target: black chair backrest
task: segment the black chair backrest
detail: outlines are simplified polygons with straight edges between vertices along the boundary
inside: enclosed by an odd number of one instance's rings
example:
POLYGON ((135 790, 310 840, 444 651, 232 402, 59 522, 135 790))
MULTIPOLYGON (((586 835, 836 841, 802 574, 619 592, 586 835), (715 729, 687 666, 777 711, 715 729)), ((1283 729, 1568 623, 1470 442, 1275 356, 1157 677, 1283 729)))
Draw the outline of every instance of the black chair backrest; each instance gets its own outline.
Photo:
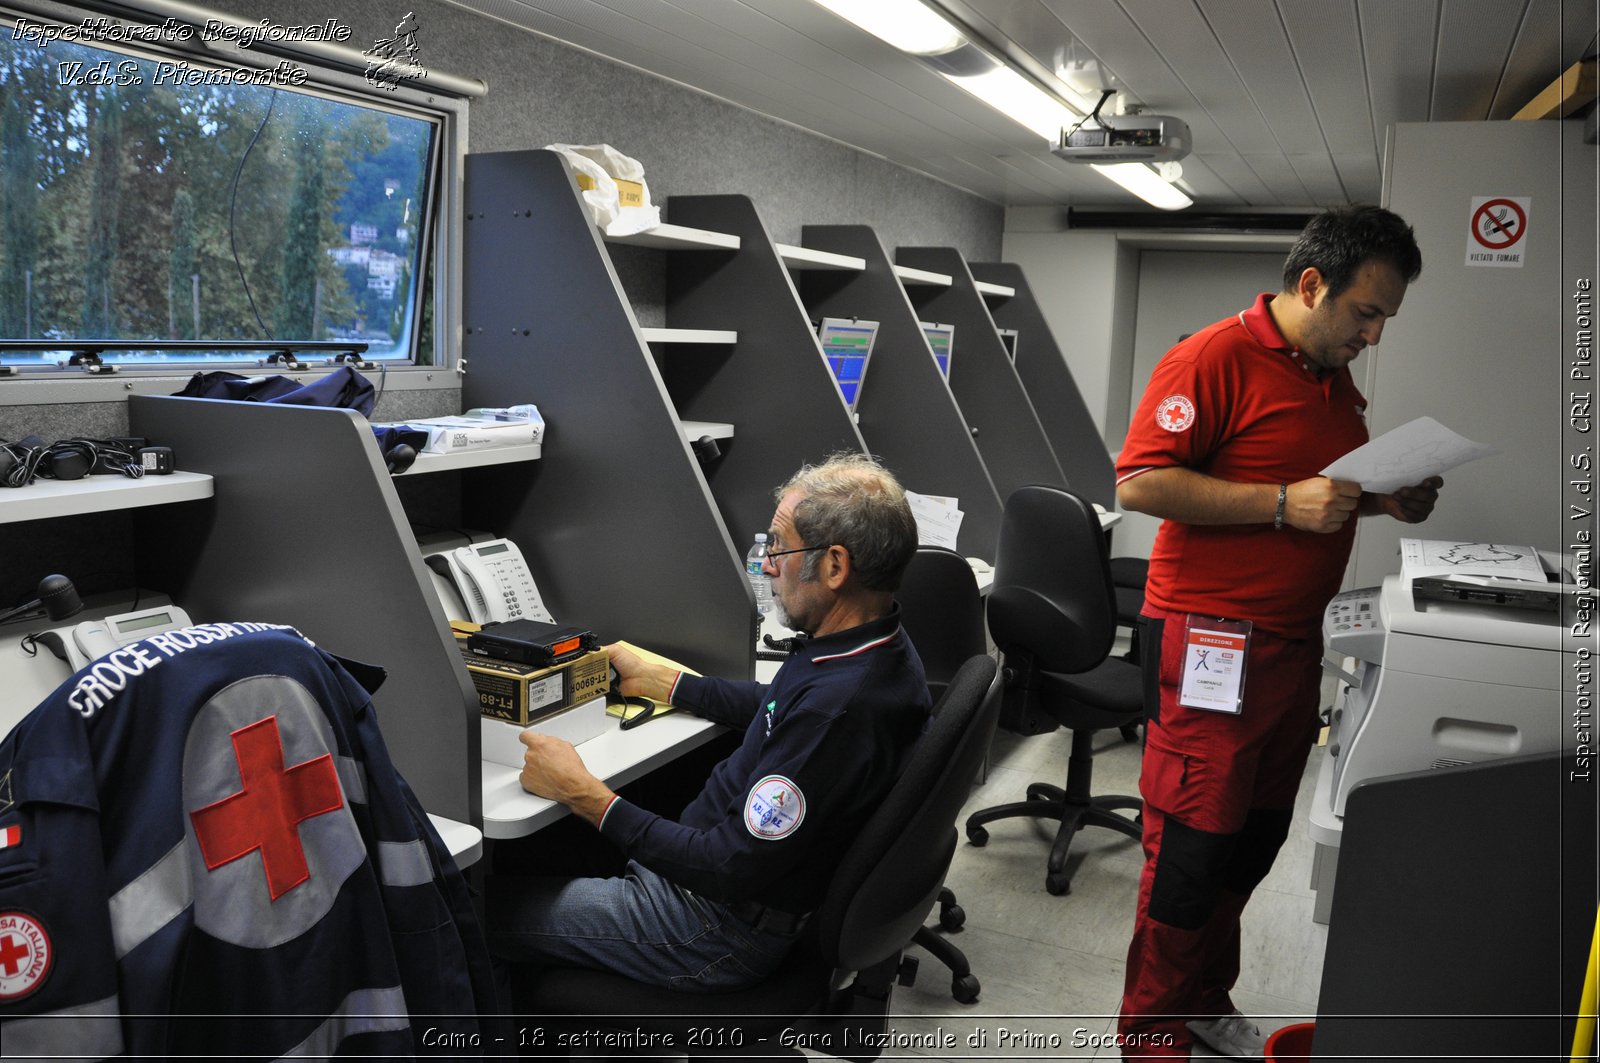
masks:
POLYGON ((919 739, 899 779, 847 851, 813 920, 814 941, 832 967, 856 970, 867 969, 891 957, 911 940, 933 906, 957 843, 956 818, 967 797, 994 730, 1000 700, 995 693, 996 662, 988 655, 977 655, 963 664, 934 710, 927 730, 919 739))
POLYGON ((901 621, 922 661, 930 689, 939 697, 968 658, 986 652, 983 604, 971 566, 961 555, 941 547, 921 546, 910 563, 895 596, 901 607, 901 621))
POLYGON ((1043 671, 1072 674, 1090 670, 1108 657, 1116 635, 1116 604, 1105 537, 1092 504, 1074 492, 1047 484, 1021 487, 1005 501, 995 566, 995 582, 987 601, 988 628, 997 646, 1009 657, 1025 657, 1043 671))

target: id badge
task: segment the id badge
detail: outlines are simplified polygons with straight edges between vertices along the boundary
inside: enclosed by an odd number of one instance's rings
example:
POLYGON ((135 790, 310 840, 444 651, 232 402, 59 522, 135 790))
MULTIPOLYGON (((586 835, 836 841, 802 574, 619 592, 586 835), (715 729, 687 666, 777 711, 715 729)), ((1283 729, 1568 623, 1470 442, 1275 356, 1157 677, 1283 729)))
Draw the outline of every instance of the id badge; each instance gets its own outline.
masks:
POLYGON ((1234 714, 1241 712, 1249 641, 1253 623, 1190 614, 1185 619, 1183 672, 1178 703, 1191 708, 1234 714))

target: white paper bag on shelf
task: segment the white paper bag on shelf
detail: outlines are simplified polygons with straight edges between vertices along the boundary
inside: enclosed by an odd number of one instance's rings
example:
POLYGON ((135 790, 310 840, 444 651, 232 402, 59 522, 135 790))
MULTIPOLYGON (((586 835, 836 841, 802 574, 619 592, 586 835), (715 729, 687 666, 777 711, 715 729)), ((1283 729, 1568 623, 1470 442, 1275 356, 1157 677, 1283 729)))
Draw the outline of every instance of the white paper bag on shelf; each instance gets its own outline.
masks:
POLYGON ((653 228, 660 223, 660 210, 651 203, 648 186, 644 180, 644 168, 638 160, 623 154, 609 145, 585 145, 551 144, 545 148, 562 154, 575 173, 584 175, 592 186, 580 192, 591 219, 608 235, 623 236, 653 228), (640 205, 622 205, 616 180, 632 182, 639 186, 640 205))

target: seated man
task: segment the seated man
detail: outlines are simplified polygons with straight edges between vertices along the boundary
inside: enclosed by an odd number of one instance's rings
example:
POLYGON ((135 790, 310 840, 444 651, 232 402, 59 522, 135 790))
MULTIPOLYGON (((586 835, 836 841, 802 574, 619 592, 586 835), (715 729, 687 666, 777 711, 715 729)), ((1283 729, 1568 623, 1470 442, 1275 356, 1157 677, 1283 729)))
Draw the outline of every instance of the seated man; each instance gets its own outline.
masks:
POLYGON ((777 968, 816 906, 849 842, 889 789, 928 718, 930 707, 922 665, 900 624, 893 593, 917 546, 917 530, 903 490, 891 474, 865 455, 844 455, 802 470, 778 491, 766 566, 780 620, 811 636, 784 662, 771 685, 697 677, 647 663, 622 647, 609 648, 624 694, 650 696, 745 732, 740 747, 714 768, 703 789, 675 821, 646 811, 616 794, 586 769, 573 745, 527 731, 523 788, 560 803, 594 826, 628 858, 621 878, 489 877, 487 904, 491 951, 508 960, 610 969, 635 980, 691 992, 723 992, 755 985, 777 968))

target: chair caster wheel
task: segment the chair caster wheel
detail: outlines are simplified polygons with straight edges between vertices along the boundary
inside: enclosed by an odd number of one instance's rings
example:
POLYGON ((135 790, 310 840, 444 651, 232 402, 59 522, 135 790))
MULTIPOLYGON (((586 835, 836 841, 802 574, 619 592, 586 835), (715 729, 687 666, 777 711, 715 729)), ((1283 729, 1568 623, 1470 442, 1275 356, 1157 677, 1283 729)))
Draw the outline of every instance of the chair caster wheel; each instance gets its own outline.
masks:
POLYGON ((1070 879, 1067 875, 1053 874, 1047 874, 1046 887, 1049 893, 1056 896, 1066 895, 1070 893, 1070 879))
POLYGON ((981 847, 985 845, 989 839, 989 833, 983 826, 969 826, 966 830, 968 840, 973 846, 981 847))
POLYGON ((951 989, 953 997, 957 1002, 965 1004, 973 1004, 978 1001, 981 990, 980 981, 970 974, 953 980, 951 989))
POLYGON ((965 918, 964 909, 959 905, 952 905, 941 909, 939 916, 939 923, 942 929, 948 932, 958 931, 964 926, 965 918))

